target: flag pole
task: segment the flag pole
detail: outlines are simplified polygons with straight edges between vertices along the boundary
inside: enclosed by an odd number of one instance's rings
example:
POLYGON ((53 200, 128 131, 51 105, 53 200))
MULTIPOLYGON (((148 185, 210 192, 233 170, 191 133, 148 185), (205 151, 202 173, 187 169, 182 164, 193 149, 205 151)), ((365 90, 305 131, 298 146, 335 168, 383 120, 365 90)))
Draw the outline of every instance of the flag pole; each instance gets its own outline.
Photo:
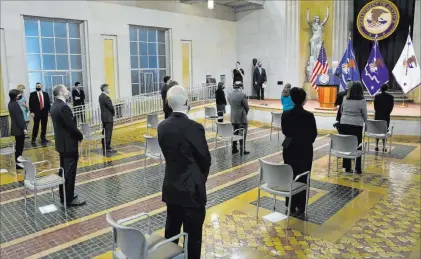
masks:
MULTIPOLYGON (((405 103, 406 96, 404 90, 403 92, 403 96, 402 105, 399 107, 405 108, 409 106, 405 103)), ((407 76, 408 68, 408 64, 406 64, 405 72, 405 76, 407 76)), ((409 53, 409 46, 407 49, 406 61, 408 59, 409 53)), ((411 26, 409 26, 408 36, 409 35, 410 35, 411 30, 411 26)))

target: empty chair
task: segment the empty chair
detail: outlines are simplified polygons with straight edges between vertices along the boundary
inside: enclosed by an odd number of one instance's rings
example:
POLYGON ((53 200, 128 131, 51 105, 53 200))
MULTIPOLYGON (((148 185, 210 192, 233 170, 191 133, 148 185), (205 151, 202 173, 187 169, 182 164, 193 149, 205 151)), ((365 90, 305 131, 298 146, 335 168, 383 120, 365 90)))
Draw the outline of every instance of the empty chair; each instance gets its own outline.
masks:
MULTIPOLYGON (((11 141, 4 141, 2 138, 1 143, 3 146, 5 142, 7 145, 0 147, 0 156, 9 156, 9 166, 13 165, 12 164, 12 156, 15 152, 15 144, 11 141)), ((0 138, 1 140, 1 135, 0 138)))
POLYGON ((294 179, 292 167, 289 165, 269 162, 259 159, 260 165, 260 178, 258 186, 258 194, 257 207, 256 218, 258 218, 258 215, 260 203, 260 195, 262 190, 274 196, 274 211, 276 206, 276 196, 287 197, 289 198, 288 208, 287 212, 287 216, 286 229, 288 228, 289 219, 293 195, 297 194, 303 191, 307 191, 306 201, 305 208, 305 216, 307 216, 307 211, 309 195, 310 183, 310 171, 305 172, 299 175, 297 175, 294 179), (298 180, 303 177, 307 177, 307 184, 298 182, 298 180))
POLYGON ((218 117, 217 112, 215 107, 205 107, 205 111, 204 126, 205 130, 206 128, 206 120, 211 120, 212 122, 212 130, 214 130, 214 123, 217 118, 218 120, 218 117))
POLYGON ((159 145, 158 138, 155 136, 150 136, 144 135, 145 140, 145 144, 144 148, 145 150, 144 163, 144 182, 146 187, 146 158, 150 158, 154 160, 159 160, 160 164, 160 166, 162 166, 163 156, 161 149, 159 145))
POLYGON ((147 128, 146 132, 148 135, 148 129, 150 128, 157 129, 159 122, 158 115, 156 114, 148 114, 147 117, 147 128))
MULTIPOLYGON (((88 141, 88 155, 90 158, 90 153, 91 149, 90 144, 91 141, 95 141, 95 148, 97 148, 97 141, 100 140, 104 139, 104 154, 106 154, 107 149, 106 145, 105 136, 105 127, 104 130, 104 134, 96 135, 92 135, 91 128, 89 124, 85 123, 81 123, 81 130, 84 137, 85 138, 83 139, 88 141)), ((82 152, 83 145, 80 145, 82 146, 81 151, 82 152)), ((83 140, 82 143, 83 144, 83 140)))
POLYGON ((182 233, 169 239, 166 239, 158 235, 150 235, 151 230, 150 226, 151 226, 150 218, 148 214, 144 213, 117 221, 116 223, 109 212, 106 216, 107 223, 111 225, 113 232, 113 254, 114 258, 146 259, 175 259, 188 258, 187 249, 187 245, 188 237, 186 233, 182 233), (145 234, 141 231, 135 228, 124 226, 123 223, 136 219, 142 218, 147 216, 148 222, 148 234, 145 234), (183 248, 172 242, 184 236, 184 248, 183 248))
MULTIPOLYGON (((24 170, 24 192, 25 210, 26 212, 27 196, 27 190, 33 191, 34 195, 34 208, 35 214, 37 209, 37 193, 43 190, 50 189, 52 193, 52 198, 54 203, 54 188, 58 188, 61 184, 65 185, 65 178, 57 175, 57 171, 60 170, 63 176, 65 172, 63 168, 51 168, 51 163, 47 160, 36 162, 32 162, 22 157, 18 157, 18 161, 23 164, 24 170), (49 168, 38 173, 36 167, 41 164, 48 164, 49 168), (43 175, 47 172, 48 174, 43 175)), ((67 209, 65 188, 63 188, 64 206, 65 210, 67 209)))
POLYGON ((278 129, 278 143, 279 141, 279 134, 281 129, 282 113, 278 112, 273 112, 271 113, 272 117, 271 121, 270 136, 270 141, 272 137, 272 132, 273 126, 277 127, 278 129))
MULTIPOLYGON (((217 146, 217 142, 218 140, 222 141, 226 143, 226 147, 228 148, 228 143, 232 143, 234 141, 244 140, 244 136, 245 130, 246 129, 240 128, 234 131, 233 128, 232 124, 229 122, 225 122, 221 123, 217 122, 216 121, 217 129, 215 140, 215 149, 217 146), (238 135, 234 134, 238 132, 238 135)), ((244 149, 243 147, 242 152, 244 152, 245 148, 244 149)))
MULTIPOLYGON (((365 153, 365 143, 363 142, 358 146, 358 140, 356 136, 351 135, 331 134, 330 137, 331 138, 330 145, 329 154, 328 175, 329 178, 330 174, 331 156, 336 156, 338 160, 338 158, 354 159, 354 165, 353 176, 355 179, 356 163, 357 158, 362 157, 365 153), (362 150, 358 150, 361 146, 362 150)), ((362 172, 364 169, 364 159, 363 157, 362 168, 362 172)))
POLYGON ((370 138, 373 138, 377 140, 381 139, 385 141, 384 142, 382 152, 382 156, 384 156, 386 146, 387 140, 390 139, 389 153, 391 153, 392 145, 392 138, 391 138, 393 134, 393 125, 390 130, 388 132, 387 121, 381 120, 367 120, 364 125, 365 131, 363 137, 363 139, 367 138, 367 151, 369 151, 370 138))

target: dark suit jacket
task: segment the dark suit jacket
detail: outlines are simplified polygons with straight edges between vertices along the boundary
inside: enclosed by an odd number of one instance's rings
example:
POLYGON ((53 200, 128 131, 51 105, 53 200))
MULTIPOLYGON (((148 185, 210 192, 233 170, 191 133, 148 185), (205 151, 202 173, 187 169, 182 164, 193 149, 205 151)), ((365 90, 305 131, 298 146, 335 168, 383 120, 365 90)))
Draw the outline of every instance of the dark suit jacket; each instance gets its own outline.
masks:
POLYGON ((256 67, 255 71, 254 69, 253 80, 255 86, 257 82, 257 86, 262 86, 263 83, 267 82, 267 78, 265 69, 263 68, 261 68, 262 72, 260 74, 258 67, 256 67))
POLYGON ((85 95, 83 90, 81 88, 78 93, 77 89, 73 89, 72 93, 73 105, 74 106, 86 105, 85 104, 84 99, 85 101, 85 95), (79 97, 81 99, 77 100, 75 99, 75 97, 79 97))
POLYGON ((14 136, 22 136, 24 135, 24 131, 26 128, 26 122, 25 122, 23 113, 20 107, 20 106, 16 100, 11 100, 8 105, 8 109, 11 119, 11 135, 14 136))
POLYGON ((169 89, 169 88, 168 84, 166 84, 162 87, 161 91, 161 95, 163 102, 163 109, 165 113, 171 113, 172 111, 171 107, 168 105, 167 98, 167 93, 169 89))
POLYGON ((389 122, 390 120, 390 115, 393 110, 394 106, 394 97, 388 93, 387 92, 383 92, 381 93, 376 95, 374 99, 375 119, 378 120, 385 120, 389 122))
POLYGON ((99 97, 99 101, 101 113, 101 118, 102 122, 113 122, 114 120, 113 118, 115 114, 114 105, 113 107, 112 101, 110 97, 104 93, 100 93, 102 94, 99 97))
POLYGON ((30 93, 29 102, 29 106, 30 112, 36 114, 34 115, 38 116, 42 113, 41 112, 44 114, 48 114, 49 111, 50 113, 51 102, 50 104, 50 99, 48 93, 44 92, 42 92, 43 94, 44 107, 42 111, 40 109, 40 104, 37 91, 33 91, 35 92, 30 93))
POLYGON ((234 91, 229 94, 228 99, 229 102, 231 106, 231 122, 234 124, 247 124, 248 122, 247 116, 249 111, 249 107, 247 98, 246 94, 238 89, 234 89, 234 91))
POLYGON ((342 113, 342 108, 343 98, 346 96, 347 92, 348 91, 341 91, 343 92, 339 92, 337 95, 335 103, 335 106, 339 106, 339 108, 337 112, 336 121, 340 122, 341 117, 342 113))
POLYGON ((226 105, 227 103, 224 91, 223 89, 217 89, 216 92, 215 97, 216 95, 216 104, 219 105, 226 105))
MULTIPOLYGON (((312 113, 307 111, 301 106, 295 105, 293 109, 283 112, 281 122, 282 131, 285 136, 285 140, 283 144, 283 151, 284 163, 292 166, 295 175, 311 170, 313 155, 313 144, 317 136, 317 128, 315 118, 312 113)), ((300 179, 302 182, 306 179, 300 179)))
POLYGON ((54 128, 55 139, 55 143, 56 151, 60 153, 78 153, 78 141, 81 141, 83 138, 83 134, 79 130, 72 112, 70 108, 66 103, 57 98, 51 108, 51 116, 54 128))
POLYGON ((173 112, 171 116, 158 125, 158 141, 166 161, 165 176, 163 185, 162 200, 168 204, 179 205, 185 207, 204 207, 207 201, 206 190, 206 183, 211 164, 211 157, 205 136, 205 131, 202 125, 190 119, 184 113, 173 112))

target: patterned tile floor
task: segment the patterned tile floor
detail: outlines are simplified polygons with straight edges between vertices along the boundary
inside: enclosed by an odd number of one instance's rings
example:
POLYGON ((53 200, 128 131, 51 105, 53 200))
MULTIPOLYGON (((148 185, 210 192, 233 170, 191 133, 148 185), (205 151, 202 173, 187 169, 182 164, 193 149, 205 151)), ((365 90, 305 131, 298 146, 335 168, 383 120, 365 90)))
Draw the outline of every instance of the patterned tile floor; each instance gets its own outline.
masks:
MULTIPOLYGON (((292 214, 289 225, 291 230, 285 230, 284 221, 273 223, 261 219, 273 209, 273 197, 264 194, 258 219, 255 218, 257 193, 255 188, 258 180, 259 158, 274 162, 282 162, 282 148, 275 135, 270 141, 268 129, 250 126, 248 148, 252 154, 245 156, 231 155, 223 143, 214 144, 214 133, 209 125, 206 132, 212 155, 212 168, 207 184, 208 197, 207 216, 204 227, 203 258, 421 258, 420 239, 421 229, 420 144, 394 143, 391 154, 383 159, 373 151, 367 156, 365 173, 353 180, 352 175, 336 171, 336 159, 332 159, 331 175, 327 178, 328 152, 328 136, 319 136, 314 145, 314 157, 308 215, 292 214)), ((93 145, 89 158, 86 143, 79 164, 76 189, 78 194, 89 202, 86 206, 68 209, 67 216, 59 204, 57 194, 54 202, 59 210, 45 215, 35 211, 32 195, 28 200, 28 206, 25 212, 22 188, 23 173, 9 168, 9 173, 0 175, 0 249, 0 258, 111 258, 112 239, 110 230, 105 220, 105 214, 110 212, 118 219, 147 211, 152 217, 152 230, 162 233, 166 218, 165 205, 160 196, 164 164, 143 157, 143 135, 146 131, 144 121, 125 128, 116 129, 113 138, 114 147, 119 153, 105 157, 93 145)), ((52 145, 25 150, 24 155, 35 161, 49 159, 55 168, 58 164, 58 156, 52 145)), ((39 196, 39 206, 53 204, 50 192, 41 192, 39 196)), ((278 198, 276 211, 284 213, 285 207, 282 198, 278 198)), ((142 220, 130 224, 137 228, 145 230, 146 223, 142 220)), ((2 166, 8 164, 6 159, 2 158, 2 166)))

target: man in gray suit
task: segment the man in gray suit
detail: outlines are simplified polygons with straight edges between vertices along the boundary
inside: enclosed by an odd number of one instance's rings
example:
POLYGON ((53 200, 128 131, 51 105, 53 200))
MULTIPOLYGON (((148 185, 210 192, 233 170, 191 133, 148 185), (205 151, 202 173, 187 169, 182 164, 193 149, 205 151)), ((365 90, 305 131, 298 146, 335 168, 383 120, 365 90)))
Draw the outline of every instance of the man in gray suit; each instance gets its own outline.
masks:
MULTIPOLYGON (((247 115, 249 110, 248 101, 245 93, 243 93, 238 85, 235 85, 232 93, 228 96, 228 100, 230 104, 231 108, 231 122, 233 126, 234 130, 240 129, 244 129, 244 141, 240 139, 240 152, 244 154, 249 154, 250 152, 246 150, 246 137, 248 125, 247 115)), ((235 140, 232 145, 232 153, 238 153, 237 144, 235 140)), ((235 132, 236 135, 240 134, 243 132, 240 130, 235 132)))
POLYGON ((104 144, 104 140, 103 138, 102 143, 103 153, 108 152, 112 153, 116 152, 112 149, 111 145, 111 141, 113 129, 113 123, 114 119, 113 118, 115 114, 115 110, 110 97, 108 96, 110 92, 108 84, 102 84, 101 87, 102 94, 99 97, 99 101, 101 113, 101 118, 103 126, 103 131, 102 131, 103 135, 105 130, 105 147, 104 144))

